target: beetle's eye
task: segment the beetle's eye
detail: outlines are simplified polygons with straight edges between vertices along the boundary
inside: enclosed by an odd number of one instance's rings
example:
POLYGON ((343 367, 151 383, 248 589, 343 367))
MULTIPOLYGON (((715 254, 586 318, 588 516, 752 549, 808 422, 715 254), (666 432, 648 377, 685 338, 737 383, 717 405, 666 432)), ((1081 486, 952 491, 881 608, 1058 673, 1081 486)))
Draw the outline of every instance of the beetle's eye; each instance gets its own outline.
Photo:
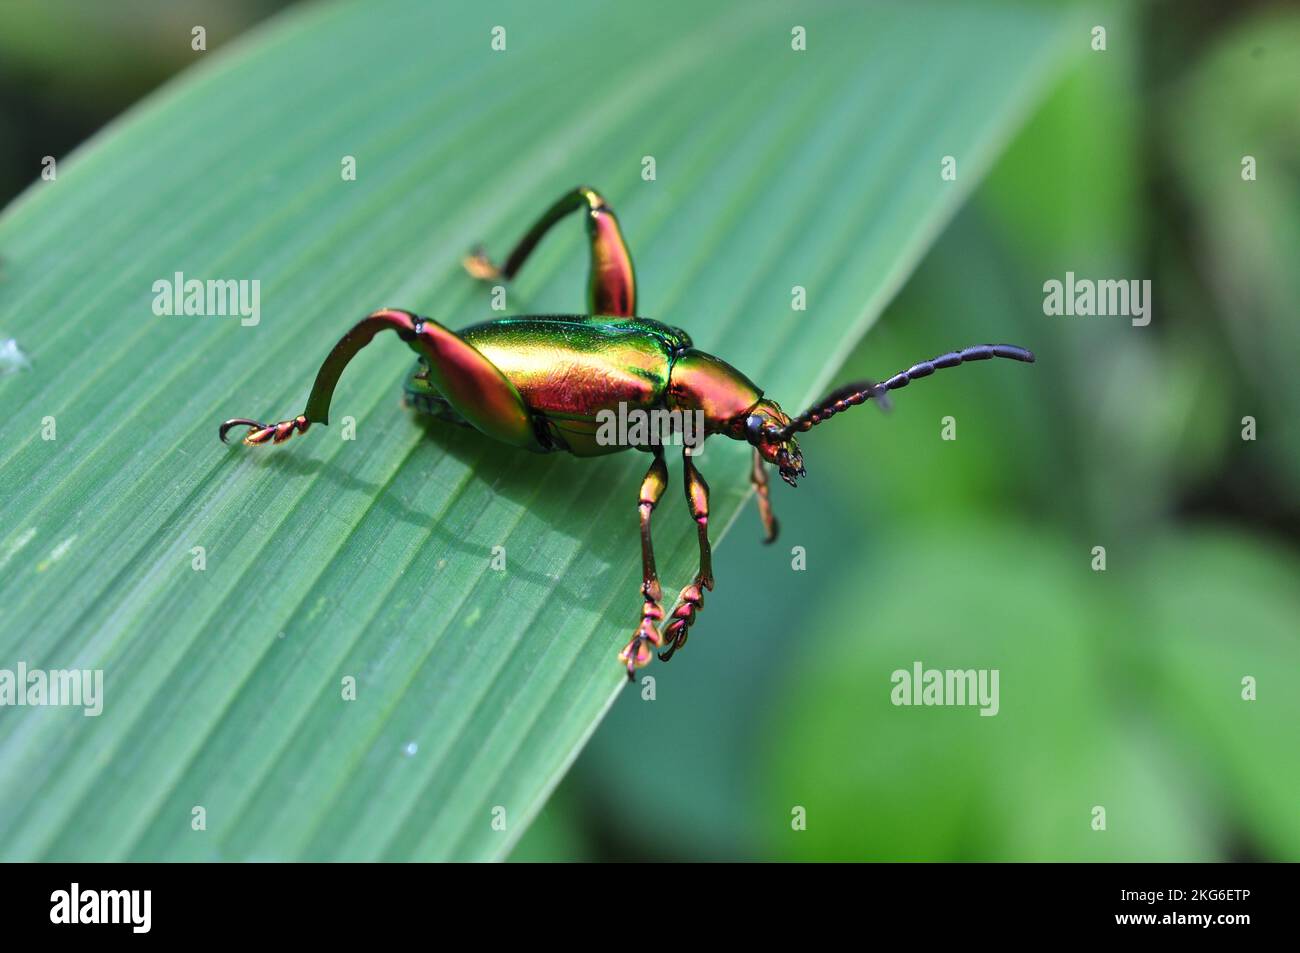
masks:
POLYGON ((764 423, 763 417, 757 414, 754 414, 749 416, 746 422, 746 428, 747 438, 750 443, 756 444, 761 442, 764 423))

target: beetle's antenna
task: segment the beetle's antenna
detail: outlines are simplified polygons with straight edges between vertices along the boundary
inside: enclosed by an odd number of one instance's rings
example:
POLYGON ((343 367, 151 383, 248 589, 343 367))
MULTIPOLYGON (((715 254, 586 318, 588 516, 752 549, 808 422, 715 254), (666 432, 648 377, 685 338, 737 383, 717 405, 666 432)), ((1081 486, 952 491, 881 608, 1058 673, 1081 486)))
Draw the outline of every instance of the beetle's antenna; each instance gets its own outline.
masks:
POLYGON ((937 369, 953 367, 966 362, 991 359, 995 357, 1033 363, 1036 357, 1028 350, 1014 345, 978 345, 945 354, 928 361, 918 363, 882 382, 860 381, 839 388, 792 420, 785 427, 772 429, 769 433, 776 441, 785 441, 795 434, 806 431, 844 410, 863 403, 869 398, 884 399, 887 392, 907 386, 911 381, 930 376, 937 369))

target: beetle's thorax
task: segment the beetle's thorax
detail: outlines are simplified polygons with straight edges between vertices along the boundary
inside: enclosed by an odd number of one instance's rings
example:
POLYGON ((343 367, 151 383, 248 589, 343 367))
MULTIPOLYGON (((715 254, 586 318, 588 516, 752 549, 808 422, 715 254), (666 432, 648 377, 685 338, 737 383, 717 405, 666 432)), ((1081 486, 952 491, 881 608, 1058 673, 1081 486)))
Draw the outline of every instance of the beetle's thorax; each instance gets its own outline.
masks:
POLYGON ((762 399, 762 391, 741 372, 723 360, 694 348, 688 348, 677 356, 672 365, 667 392, 667 400, 669 409, 687 411, 703 411, 707 432, 714 433, 725 431, 728 425, 741 418, 762 399))

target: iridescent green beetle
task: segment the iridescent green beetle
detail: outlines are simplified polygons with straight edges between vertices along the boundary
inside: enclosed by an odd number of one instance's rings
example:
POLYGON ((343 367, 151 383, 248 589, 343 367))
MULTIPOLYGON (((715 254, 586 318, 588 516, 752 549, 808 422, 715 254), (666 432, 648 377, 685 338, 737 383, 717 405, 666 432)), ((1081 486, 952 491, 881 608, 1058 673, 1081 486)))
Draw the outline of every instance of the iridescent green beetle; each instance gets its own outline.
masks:
POLYGON ((583 210, 590 242, 589 315, 510 316, 454 331, 403 310, 379 309, 346 333, 322 363, 303 414, 270 426, 244 417, 225 421, 218 431, 223 442, 232 427, 248 426, 244 444, 280 443, 314 423, 326 424, 333 391, 346 365, 379 331, 392 330, 420 356, 406 387, 407 402, 417 410, 476 428, 494 439, 538 453, 561 451, 591 457, 634 447, 653 456, 639 493, 644 602, 639 626, 619 657, 630 676, 650 661, 653 645, 665 662, 681 647, 713 581, 708 526, 708 486, 692 460, 692 444, 683 447, 684 484, 689 510, 698 527, 699 567, 661 636, 658 626, 664 615, 651 540, 650 518, 668 483, 662 439, 622 442, 600 439, 601 425, 610 415, 662 411, 691 413, 703 422, 703 435, 717 434, 750 443, 754 449, 750 474, 769 543, 776 538, 777 526, 770 504, 765 465, 772 464, 791 487, 806 472, 795 436, 843 410, 902 387, 941 368, 997 357, 1033 363, 1032 352, 1010 345, 977 345, 917 364, 880 383, 863 381, 844 386, 793 419, 729 363, 696 349, 686 331, 637 316, 634 268, 614 213, 595 190, 581 186, 561 198, 527 232, 499 269, 479 250, 463 261, 471 276, 487 280, 511 280, 549 228, 571 211, 583 210))

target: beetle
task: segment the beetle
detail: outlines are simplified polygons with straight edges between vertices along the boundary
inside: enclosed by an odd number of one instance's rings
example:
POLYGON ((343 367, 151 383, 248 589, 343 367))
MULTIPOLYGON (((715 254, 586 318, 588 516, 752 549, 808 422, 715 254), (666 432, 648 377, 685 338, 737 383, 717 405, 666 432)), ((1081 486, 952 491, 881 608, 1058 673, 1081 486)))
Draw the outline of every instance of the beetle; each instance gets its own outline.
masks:
POLYGON ((327 424, 332 396, 345 366, 379 333, 393 330, 419 357, 405 385, 405 400, 414 410, 471 427, 498 441, 539 453, 565 451, 584 458, 634 447, 652 454, 638 497, 642 557, 641 620, 619 657, 630 678, 657 653, 664 662, 681 649, 714 581, 708 531, 709 487, 692 459, 698 440, 683 446, 683 478, 688 509, 697 526, 699 562, 693 581, 682 589, 676 609, 660 633, 664 611, 651 538, 651 517, 668 484, 663 440, 601 441, 598 423, 617 411, 687 411, 703 421, 703 436, 721 435, 753 446, 750 476, 768 543, 775 540, 779 528, 770 503, 767 468, 770 464, 792 488, 806 472, 796 435, 872 398, 884 404, 886 394, 943 368, 996 357, 1032 363, 1033 353, 1013 345, 978 345, 916 364, 880 382, 862 381, 844 385, 793 418, 740 371, 722 359, 695 348, 686 331, 636 315, 637 295, 634 266, 615 213, 596 190, 583 186, 566 193, 539 218, 498 267, 479 247, 462 261, 469 274, 481 280, 511 280, 549 229, 572 211, 583 213, 590 249, 587 315, 505 316, 453 332, 437 322, 400 309, 384 308, 367 315, 339 340, 320 367, 303 413, 271 425, 248 418, 227 419, 218 430, 223 443, 232 427, 248 427, 243 444, 281 443, 315 424, 327 424))

